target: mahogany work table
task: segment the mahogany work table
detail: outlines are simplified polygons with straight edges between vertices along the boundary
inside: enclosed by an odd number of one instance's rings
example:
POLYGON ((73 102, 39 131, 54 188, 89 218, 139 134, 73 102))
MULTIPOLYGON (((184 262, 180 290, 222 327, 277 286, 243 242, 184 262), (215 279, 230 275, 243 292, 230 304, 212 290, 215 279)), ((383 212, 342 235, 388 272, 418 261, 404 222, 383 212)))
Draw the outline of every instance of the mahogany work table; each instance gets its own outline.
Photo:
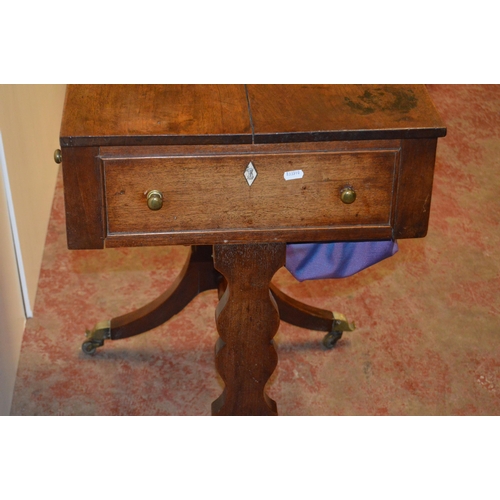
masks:
POLYGON ((191 255, 176 282, 162 296, 137 311, 97 324, 82 347, 90 354, 107 339, 119 339, 149 331, 181 311, 200 291, 218 288, 220 297, 215 316, 219 337, 216 347, 216 365, 226 387, 212 406, 213 415, 276 415, 276 403, 265 394, 265 386, 278 362, 273 340, 281 319, 292 324, 333 334, 333 343, 349 325, 333 313, 299 303, 271 285, 272 276, 285 264, 286 245, 295 242, 369 241, 424 237, 427 232, 437 140, 447 132, 423 86, 397 85, 69 85, 66 94, 57 161, 62 161, 69 249, 101 249, 107 247, 155 245, 192 245, 191 255))

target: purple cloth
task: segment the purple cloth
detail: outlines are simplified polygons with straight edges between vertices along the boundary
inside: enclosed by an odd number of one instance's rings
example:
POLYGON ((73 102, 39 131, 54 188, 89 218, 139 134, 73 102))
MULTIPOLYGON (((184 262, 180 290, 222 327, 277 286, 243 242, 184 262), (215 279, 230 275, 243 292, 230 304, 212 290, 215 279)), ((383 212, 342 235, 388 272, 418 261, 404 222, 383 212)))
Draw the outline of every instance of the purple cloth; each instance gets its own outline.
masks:
POLYGON ((345 242, 323 243, 288 244, 286 252, 286 267, 298 281, 331 278, 344 278, 352 275, 395 254, 399 250, 396 241, 389 240, 387 241, 345 242))

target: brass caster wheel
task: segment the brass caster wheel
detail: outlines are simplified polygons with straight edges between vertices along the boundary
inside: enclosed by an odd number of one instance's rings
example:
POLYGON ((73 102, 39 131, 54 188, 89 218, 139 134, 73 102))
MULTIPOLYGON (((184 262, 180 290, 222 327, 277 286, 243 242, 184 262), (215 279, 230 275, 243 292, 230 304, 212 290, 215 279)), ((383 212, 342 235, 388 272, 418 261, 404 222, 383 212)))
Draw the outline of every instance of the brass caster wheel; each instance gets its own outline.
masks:
POLYGON ((333 320, 332 331, 325 335, 322 342, 326 349, 332 349, 336 344, 342 337, 343 332, 350 332, 354 331, 356 327, 354 323, 349 323, 345 316, 341 313, 333 312, 333 320))
POLYGON ((85 354, 92 355, 94 354, 97 348, 103 346, 105 340, 111 338, 111 332, 110 321, 102 321, 104 322, 97 323, 92 330, 87 330, 85 335, 87 339, 82 345, 82 350, 85 354))
POLYGON ((336 345, 337 341, 341 339, 342 338, 342 334, 343 332, 336 331, 332 331, 327 334, 323 339, 322 343, 326 349, 331 349, 336 345))
POLYGON ((97 344, 90 341, 85 341, 82 345, 82 350, 85 354, 90 355, 96 354, 95 353, 98 346, 97 344))

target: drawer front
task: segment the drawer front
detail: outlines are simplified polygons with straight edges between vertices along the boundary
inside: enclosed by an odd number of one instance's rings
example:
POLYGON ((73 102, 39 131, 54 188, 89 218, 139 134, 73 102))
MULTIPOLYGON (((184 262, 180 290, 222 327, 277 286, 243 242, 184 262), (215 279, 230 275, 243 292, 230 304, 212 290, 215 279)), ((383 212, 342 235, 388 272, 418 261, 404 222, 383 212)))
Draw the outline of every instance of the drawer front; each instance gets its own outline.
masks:
POLYGON ((356 152, 338 152, 213 155, 185 157, 181 156, 137 157, 103 159, 104 169, 108 235, 125 234, 154 234, 193 231, 272 230, 282 228, 332 227, 341 226, 390 226, 391 222, 395 179, 399 155, 397 150, 372 150, 356 152), (147 193, 153 189, 163 194, 163 207, 155 211, 148 208, 147 193), (341 191, 348 186, 356 191, 356 200, 348 205, 341 200, 341 191), (252 185, 248 183, 243 173, 251 161, 257 173, 252 185))

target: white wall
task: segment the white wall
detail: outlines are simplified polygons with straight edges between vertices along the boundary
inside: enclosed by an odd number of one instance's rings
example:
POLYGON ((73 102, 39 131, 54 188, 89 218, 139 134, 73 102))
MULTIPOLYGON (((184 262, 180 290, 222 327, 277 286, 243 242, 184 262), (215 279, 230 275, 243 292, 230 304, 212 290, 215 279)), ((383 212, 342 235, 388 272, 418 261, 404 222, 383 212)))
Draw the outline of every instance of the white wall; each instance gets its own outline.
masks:
MULTIPOLYGON (((34 308, 38 280, 58 168, 53 159, 53 151, 59 147, 58 139, 65 91, 65 85, 0 85, 0 131, 2 135, 6 162, 26 279, 28 298, 34 308)), ((4 183, 0 182, 0 415, 9 415, 25 319, 19 281, 7 208, 4 183)))
POLYGON ((16 260, 7 207, 7 202, 5 192, 5 187, 2 176, 0 176, 0 415, 4 416, 10 414, 10 409, 22 336, 25 324, 25 318, 19 278, 17 272, 16 260))

